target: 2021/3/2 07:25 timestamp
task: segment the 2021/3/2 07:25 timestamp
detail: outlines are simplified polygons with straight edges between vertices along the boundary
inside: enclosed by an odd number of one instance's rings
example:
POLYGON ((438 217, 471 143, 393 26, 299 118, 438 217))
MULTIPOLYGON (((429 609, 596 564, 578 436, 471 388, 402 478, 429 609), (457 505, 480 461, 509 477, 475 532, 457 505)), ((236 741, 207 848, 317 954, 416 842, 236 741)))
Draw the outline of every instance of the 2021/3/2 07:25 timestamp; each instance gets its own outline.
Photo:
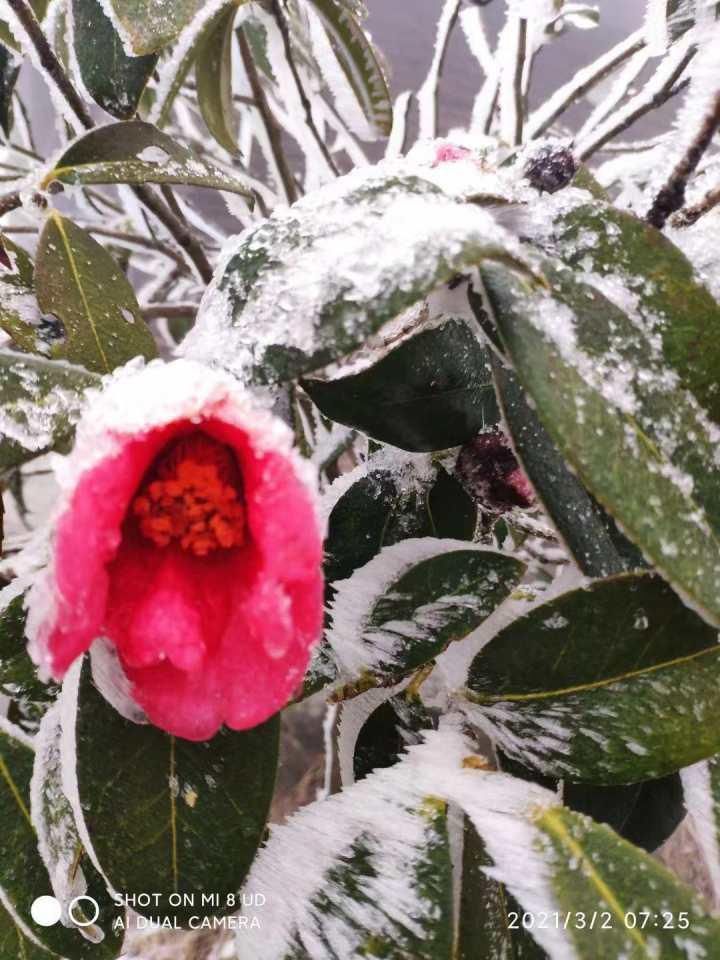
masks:
POLYGON ((675 913, 668 911, 628 911, 621 918, 608 911, 595 911, 591 912, 573 911, 566 912, 554 911, 534 913, 510 911, 508 915, 509 929, 544 929, 611 930, 619 928, 634 929, 670 929, 687 930, 690 926, 689 914, 686 910, 675 913))

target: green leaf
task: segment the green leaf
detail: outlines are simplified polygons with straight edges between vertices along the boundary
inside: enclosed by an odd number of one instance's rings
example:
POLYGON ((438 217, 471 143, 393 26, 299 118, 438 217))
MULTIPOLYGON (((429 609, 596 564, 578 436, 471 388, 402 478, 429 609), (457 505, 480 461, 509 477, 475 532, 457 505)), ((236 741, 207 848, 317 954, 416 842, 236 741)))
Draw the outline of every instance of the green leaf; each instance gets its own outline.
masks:
POLYGON ((684 597, 710 621, 720 623, 720 545, 714 531, 720 530, 720 472, 716 466, 713 428, 691 394, 677 386, 678 374, 659 353, 659 339, 648 322, 627 316, 597 290, 574 281, 568 270, 557 270, 547 262, 544 269, 552 284, 552 295, 542 293, 499 265, 482 267, 485 284, 505 346, 520 380, 535 403, 538 417, 586 488, 615 517, 624 532, 684 597))
POLYGON ((54 168, 45 175, 41 186, 47 186, 54 181, 87 184, 146 183, 175 184, 211 188, 240 194, 252 201, 252 191, 240 174, 229 175, 210 163, 195 157, 191 152, 151 124, 140 120, 97 127, 77 139, 59 159, 54 168))
POLYGON ((223 364, 241 379, 270 383, 294 378, 346 355, 386 323, 462 272, 489 258, 524 267, 519 251, 487 213, 444 196, 437 186, 414 176, 367 176, 358 187, 356 174, 343 179, 321 200, 308 197, 244 233, 222 271, 217 274, 184 347, 184 353, 199 360, 217 356, 218 342, 223 344, 223 364))
POLYGON ((87 232, 53 210, 49 216, 39 237, 35 271, 37 297, 42 311, 56 315, 64 326, 66 338, 62 353, 70 360, 98 373, 107 373, 138 355, 150 359, 158 354, 153 338, 142 317, 133 289, 108 252, 87 232))
POLYGON ((2 435, 0 439, 0 472, 16 467, 53 447, 64 444, 70 439, 84 401, 83 392, 86 388, 99 385, 99 378, 82 368, 73 366, 63 361, 53 361, 0 349, 0 402, 2 406, 2 435))
POLYGON ((349 960, 362 957, 381 957, 387 960, 451 960, 453 953, 453 895, 447 805, 435 796, 416 797, 416 791, 388 792, 376 775, 329 799, 308 805, 283 826, 273 831, 252 872, 247 890, 265 891, 268 904, 278 903, 281 918, 270 946, 265 930, 238 934, 238 950, 244 956, 281 960, 349 960), (301 865, 299 872, 286 868, 287 863, 301 865))
POLYGON ((354 571, 368 562, 383 548, 410 537, 430 536, 433 531, 427 508, 427 486, 409 467, 402 475, 389 469, 373 469, 371 460, 369 472, 358 477, 337 500, 330 514, 324 549, 325 554, 324 571, 327 584, 347 579, 354 571))
POLYGON ((503 885, 487 875, 486 870, 494 865, 487 852, 485 845, 469 819, 465 817, 462 880, 457 948, 457 960, 541 960, 548 956, 521 925, 517 928, 511 924, 510 910, 522 914, 522 910, 503 885))
POLYGON ((669 838, 685 817, 686 813, 681 782, 677 773, 662 778, 629 785, 600 787, 593 785, 565 783, 563 789, 563 800, 566 806, 614 829, 621 837, 649 852, 654 852, 669 838))
POLYGON ((384 71, 371 41, 347 4, 333 0, 309 0, 328 34, 343 71, 367 119, 378 137, 389 136, 392 126, 392 106, 391 97, 384 71))
MULTIPOLYGON (((0 820, 4 827, 0 835, 0 886, 26 933, 32 930, 32 937, 50 951, 60 956, 81 960, 85 958, 109 958, 117 956, 122 940, 122 933, 112 930, 112 921, 118 912, 107 892, 95 882, 89 891, 98 901, 100 912, 97 923, 105 932, 105 939, 100 943, 89 942, 72 926, 39 927, 31 918, 30 907, 37 896, 50 892, 50 882, 43 862, 38 852, 36 834, 30 817, 30 783, 33 769, 34 753, 30 739, 6 721, 0 722, 0 820)), ((82 859, 83 868, 89 875, 93 868, 82 859)), ((15 960, 17 952, 10 955, 15 960)))
MULTIPOLYGON (((158 905, 147 908, 152 916, 175 917, 186 922, 189 916, 223 915, 237 909, 227 898, 239 890, 262 838, 274 786, 278 757, 279 716, 246 732, 222 731, 206 743, 177 739, 152 726, 136 724, 120 716, 94 688, 89 663, 83 665, 77 698, 76 757, 78 791, 90 840, 106 877, 115 889, 129 892, 151 891, 161 895, 158 905), (169 896, 177 892, 194 895, 194 906, 171 906, 169 896), (201 903, 202 893, 218 894, 219 904, 201 903)), ((77 682, 78 670, 62 693, 72 702, 72 684, 77 682)))
POLYGON ((131 52, 136 56, 154 53, 171 43, 190 22, 201 7, 203 0, 174 0, 170 3, 159 3, 155 0, 108 0, 110 6, 124 41, 131 52))
POLYGON ((405 340, 360 372, 327 380, 313 378, 302 381, 302 385, 322 412, 330 419, 359 429, 375 439, 410 451, 431 451, 461 445, 485 427, 498 423, 498 411, 488 360, 488 354, 465 320, 451 318, 405 340))
POLYGON ((237 140, 237 114, 233 99, 232 74, 232 60, 234 33, 233 27, 239 5, 234 2, 224 8, 198 41, 196 49, 195 72, 197 84, 197 102, 207 128, 218 143, 235 156, 239 151, 237 140))
POLYGON ((12 125, 12 98, 20 67, 20 61, 7 46, 0 44, 0 125, 6 137, 9 137, 12 125))
POLYGON ((645 566, 642 556, 622 535, 612 520, 580 483, 538 419, 514 373, 498 360, 491 358, 493 373, 505 422, 509 428, 516 454, 544 507, 583 573, 591 577, 602 577, 645 566))
MULTIPOLYGON (((354 747, 352 763, 355 782, 361 780, 377 769, 389 767, 398 762, 408 746, 421 740, 421 732, 434 729, 436 722, 420 700, 410 692, 405 691, 389 699, 373 710, 359 731, 354 747)), ((345 711, 360 701, 356 701, 343 707, 343 724, 345 721, 345 711)))
POLYGON ((8 909, 2 898, 2 892, 0 892, 0 960, 50 960, 53 955, 31 939, 33 935, 30 928, 25 925, 18 917, 13 908, 8 909))
POLYGON ((700 955, 715 956, 720 935, 720 926, 697 896, 654 859, 618 837, 607 827, 595 824, 587 818, 563 808, 549 808, 538 814, 534 821, 551 861, 549 881, 563 917, 568 910, 575 918, 580 912, 586 916, 586 926, 581 929, 577 923, 569 923, 567 929, 579 960, 615 960, 619 957, 646 958, 661 956, 681 960, 700 955), (595 913, 596 929, 590 929, 590 918, 595 913))
POLYGON ((32 261, 24 249, 15 244, 5 236, 0 236, 0 244, 12 263, 11 271, 0 263, 0 328, 6 332, 20 349, 30 352, 36 352, 38 348, 38 332, 33 323, 38 323, 41 319, 34 292, 34 269, 32 261))
POLYGON ((353 682, 369 677, 386 685, 396 682, 437 656, 452 642, 466 637, 509 595, 524 573, 525 565, 514 558, 460 541, 426 538, 404 541, 385 549, 348 579, 335 584, 336 592, 330 608, 332 626, 326 637, 343 679, 353 682))
POLYGON ((135 114, 143 92, 157 64, 157 56, 130 57, 125 53, 122 42, 99 0, 72 0, 72 8, 74 28, 74 49, 84 87, 96 103, 113 116, 123 120, 131 118, 135 114))
POLYGON ((56 686, 43 684, 38 678, 36 669, 27 652, 26 646, 25 629, 26 616, 24 594, 13 599, 0 613, 0 692, 12 698, 23 698, 31 700, 45 700, 52 699, 57 691, 56 686))
POLYGON ((720 707, 720 651, 716 631, 688 609, 662 580, 646 573, 619 575, 570 592, 540 604, 497 634, 474 659, 468 681, 471 712, 509 756, 550 776, 600 784, 623 784, 663 776, 720 751, 720 730, 714 719, 720 707))

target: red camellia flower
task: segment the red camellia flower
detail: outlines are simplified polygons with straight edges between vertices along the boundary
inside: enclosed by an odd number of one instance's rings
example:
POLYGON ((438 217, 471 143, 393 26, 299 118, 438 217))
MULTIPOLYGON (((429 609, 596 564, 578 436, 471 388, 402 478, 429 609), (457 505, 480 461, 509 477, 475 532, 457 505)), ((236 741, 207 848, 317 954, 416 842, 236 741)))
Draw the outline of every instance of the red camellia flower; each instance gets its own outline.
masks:
POLYGON ((100 637, 114 645, 132 697, 154 725, 192 741, 211 737, 223 723, 236 730, 253 727, 283 708, 304 676, 312 647, 322 630, 322 533, 316 516, 309 467, 293 452, 291 431, 269 412, 256 406, 232 378, 192 362, 182 360, 122 370, 91 400, 78 428, 75 448, 56 468, 62 494, 55 522, 50 565, 44 580, 30 591, 28 625, 31 654, 43 673, 60 679, 72 663, 100 637))

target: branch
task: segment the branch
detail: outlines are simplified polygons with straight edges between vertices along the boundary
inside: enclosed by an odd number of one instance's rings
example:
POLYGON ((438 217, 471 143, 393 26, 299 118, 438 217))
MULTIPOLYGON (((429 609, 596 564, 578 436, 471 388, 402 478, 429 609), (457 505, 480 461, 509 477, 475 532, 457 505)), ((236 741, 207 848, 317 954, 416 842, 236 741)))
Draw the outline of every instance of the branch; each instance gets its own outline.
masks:
POLYGON ((696 135, 684 155, 675 167, 666 183, 661 189, 655 198, 646 219, 650 223, 659 229, 663 228, 669 216, 684 207, 688 181, 694 172, 720 126, 720 92, 715 95, 712 107, 704 119, 696 135))
POLYGON ((24 0, 7 0, 9 6, 13 11, 37 53, 41 65, 50 77, 79 121, 85 129, 90 129, 95 125, 84 103, 68 77, 62 65, 53 51, 31 6, 24 0))
POLYGON ((237 32, 238 43, 245 71, 253 96, 255 105, 263 122, 268 138, 270 148, 288 203, 292 205, 298 198, 298 189, 283 150, 280 129, 271 111, 254 62, 248 42, 241 27, 237 32))
POLYGON ((672 218, 671 223, 672 227, 685 227, 693 225, 704 215, 720 205, 720 186, 710 191, 695 205, 687 208, 678 213, 672 218))
POLYGON ((150 305, 142 309, 142 314, 145 320, 152 320, 162 318, 168 319, 173 318, 185 318, 189 316, 194 317, 198 309, 197 303, 163 303, 150 305))
POLYGON ((640 30, 634 33, 612 48, 594 63, 578 71, 574 78, 558 90, 532 115, 528 124, 528 139, 539 138, 565 111, 615 71, 621 65, 645 46, 644 31, 640 30))
POLYGON ((632 126, 637 120, 661 106, 683 89, 687 81, 677 84, 687 67, 696 54, 698 48, 692 46, 680 47, 675 54, 669 55, 640 93, 634 97, 620 110, 593 131, 592 136, 579 144, 577 152, 580 160, 585 161, 620 133, 632 126))
POLYGON ((312 106, 308 98, 297 68, 293 54, 290 34, 284 12, 281 5, 280 0, 272 0, 272 11, 282 37, 285 57, 292 75, 305 115, 306 123, 319 148, 322 155, 330 170, 338 177, 339 171, 325 142, 319 132, 315 123, 312 112, 312 106))
MULTIPOLYGON (((42 66, 53 81, 84 129, 92 129, 94 125, 92 118, 45 36, 41 26, 27 0, 8 0, 8 4, 13 11, 33 46, 42 66)), ((200 244, 187 227, 175 215, 148 187, 139 186, 131 188, 138 198, 166 228, 186 254, 202 280, 207 284, 212 276, 212 269, 200 244)), ((19 203, 0 212, 6 212, 17 207, 19 203)))

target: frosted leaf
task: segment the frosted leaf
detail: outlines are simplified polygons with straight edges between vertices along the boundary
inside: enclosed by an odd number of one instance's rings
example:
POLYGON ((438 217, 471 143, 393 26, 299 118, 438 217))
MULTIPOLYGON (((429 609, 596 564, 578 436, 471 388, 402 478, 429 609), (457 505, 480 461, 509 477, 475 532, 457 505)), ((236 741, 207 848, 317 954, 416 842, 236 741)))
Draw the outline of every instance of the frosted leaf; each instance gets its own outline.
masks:
MULTIPOLYGON (((60 742, 61 732, 59 704, 55 704, 43 717, 35 742, 35 760, 31 785, 31 815, 38 838, 38 849, 48 872, 53 893, 63 907, 62 921, 65 926, 74 927, 67 912, 71 899, 87 892, 87 883, 79 862, 83 849, 78 833, 72 809, 62 790, 60 742)), ((78 928, 84 937, 94 942, 102 940, 105 936, 97 926, 78 928)))
POLYGON ((0 410, 0 464, 5 467, 19 464, 70 435, 84 404, 84 390, 98 382, 98 378, 83 368, 61 361, 52 361, 8 351, 0 351, 0 396, 2 403, 0 410))
POLYGON ((470 633, 505 598, 524 571, 524 566, 510 557, 464 541, 429 538, 409 539, 383 549, 377 556, 346 580, 334 582, 335 596, 330 607, 332 623, 326 638, 341 679, 357 680, 368 674, 396 680, 441 652, 449 643, 470 633))
POLYGON ((453 201, 432 184, 415 176, 388 176, 379 168, 350 176, 284 210, 230 242, 201 305, 196 325, 180 348, 184 355, 211 362, 220 362, 241 379, 269 382, 290 378, 341 357, 392 318, 459 273, 487 257, 525 263, 519 244, 485 212, 453 201))
MULTIPOLYGON (((551 910, 555 900, 550 888, 548 866, 542 853, 534 846, 539 837, 531 824, 531 816, 556 804, 554 795, 536 786, 499 774, 463 768, 463 759, 473 752, 470 744, 454 728, 429 734, 423 744, 409 748, 406 758, 394 767, 378 771, 334 797, 309 805, 285 825, 273 829, 270 841, 257 857, 246 889, 263 891, 272 907, 272 922, 261 919, 261 931, 238 931, 238 951, 260 960, 286 960, 301 953, 317 960, 350 960, 360 954, 363 943, 387 944, 385 955, 393 958, 410 955, 430 960, 447 940, 450 947, 449 852, 445 835, 446 802, 455 803, 466 811, 487 844, 494 862, 493 875, 506 884, 527 909, 551 910)), ((564 931, 539 931, 538 940, 560 960, 576 956, 564 931)))

